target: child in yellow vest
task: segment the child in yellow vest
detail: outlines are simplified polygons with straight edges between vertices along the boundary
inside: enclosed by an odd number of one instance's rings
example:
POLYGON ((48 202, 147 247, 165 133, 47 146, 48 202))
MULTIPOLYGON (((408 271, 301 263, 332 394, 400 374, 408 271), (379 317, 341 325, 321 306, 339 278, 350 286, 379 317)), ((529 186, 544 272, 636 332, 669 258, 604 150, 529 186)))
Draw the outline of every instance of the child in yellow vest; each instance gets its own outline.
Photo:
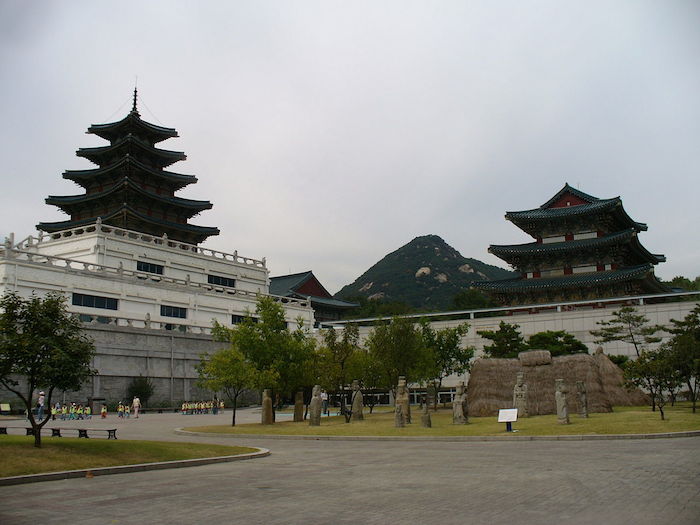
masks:
POLYGON ((101 411, 101 419, 106 419, 107 415, 107 408, 106 404, 102 404, 101 411))
POLYGON ((129 406, 128 404, 124 406, 124 412, 125 416, 127 419, 130 418, 130 404, 129 406))
POLYGON ((119 418, 123 418, 124 416, 124 406, 121 401, 120 401, 117 408, 118 416, 119 418))

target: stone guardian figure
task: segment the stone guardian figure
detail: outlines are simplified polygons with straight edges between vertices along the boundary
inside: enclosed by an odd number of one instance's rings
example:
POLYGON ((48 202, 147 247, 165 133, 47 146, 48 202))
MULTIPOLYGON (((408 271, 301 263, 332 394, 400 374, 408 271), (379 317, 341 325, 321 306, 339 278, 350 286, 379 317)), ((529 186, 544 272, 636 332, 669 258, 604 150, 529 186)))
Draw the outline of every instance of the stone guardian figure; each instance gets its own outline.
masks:
POLYGON ((272 406, 271 391, 270 389, 266 389, 263 391, 262 406, 262 414, 261 423, 264 425, 270 425, 274 423, 272 406))
POLYGON ((557 420, 559 424, 568 424, 570 423, 567 404, 567 392, 568 392, 563 379, 555 379, 555 389, 556 387, 555 395, 557 414, 557 420))
POLYGON ((456 388, 456 393, 453 402, 453 424, 468 424, 468 412, 467 399, 465 391, 465 386, 463 381, 460 381, 456 388))
POLYGON ((585 383, 582 381, 577 381, 576 384, 577 392, 578 396, 579 412, 580 417, 584 418, 588 418, 587 393, 585 383))
POLYGON ((360 389, 359 381, 354 380, 352 386, 352 401, 351 408, 352 412, 351 419, 353 421, 360 421, 364 419, 363 410, 363 395, 360 389))
POLYGON ((410 400, 409 391, 406 380, 404 376, 399 376, 397 392, 397 397, 396 402, 398 405, 399 401, 402 405, 405 422, 407 424, 411 424, 410 400))
POLYGON ((422 427, 428 428, 432 428, 432 423, 430 414, 429 409, 429 403, 427 399, 426 398, 423 408, 423 412, 421 416, 421 423, 422 427))
POLYGON ((322 409, 322 404, 320 394, 321 390, 320 385, 314 385, 312 392, 312 398, 310 402, 309 409, 309 426, 320 426, 321 415, 322 409))
POLYGON ((303 392, 300 391, 295 394, 295 400, 293 418, 293 422, 302 422, 304 418, 304 405, 303 392))
POLYGON ((527 400, 527 392, 528 388, 524 381, 524 376, 523 372, 518 372, 516 376, 516 383, 513 392, 513 408, 518 409, 518 418, 528 417, 527 400))

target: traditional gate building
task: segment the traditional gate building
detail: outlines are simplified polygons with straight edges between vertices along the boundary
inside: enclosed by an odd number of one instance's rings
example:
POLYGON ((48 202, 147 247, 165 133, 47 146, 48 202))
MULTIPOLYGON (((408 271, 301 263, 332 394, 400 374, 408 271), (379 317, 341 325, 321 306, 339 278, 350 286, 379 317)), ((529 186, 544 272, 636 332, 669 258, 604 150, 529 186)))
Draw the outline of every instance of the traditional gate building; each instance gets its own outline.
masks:
POLYGON ((654 275, 654 265, 666 261, 663 255, 652 254, 643 247, 638 238, 639 233, 647 230, 647 225, 633 220, 625 211, 620 197, 601 199, 587 194, 566 184, 559 192, 537 209, 507 212, 505 218, 534 238, 535 242, 513 245, 491 245, 489 252, 504 260, 520 273, 520 277, 503 280, 478 282, 473 285, 488 293, 502 305, 532 304, 670 292, 654 275))

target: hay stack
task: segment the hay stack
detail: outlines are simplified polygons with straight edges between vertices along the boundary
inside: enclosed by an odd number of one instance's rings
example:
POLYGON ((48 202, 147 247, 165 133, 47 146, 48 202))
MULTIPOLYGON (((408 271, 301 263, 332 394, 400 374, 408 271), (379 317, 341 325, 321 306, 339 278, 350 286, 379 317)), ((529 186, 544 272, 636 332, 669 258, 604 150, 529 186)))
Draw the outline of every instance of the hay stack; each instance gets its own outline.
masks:
POLYGON ((477 359, 472 367, 467 390, 469 405, 469 415, 478 416, 495 416, 500 408, 512 408, 513 390, 518 372, 524 372, 524 381, 528 387, 528 411, 530 415, 552 414, 556 413, 555 396, 555 379, 562 378, 569 389, 567 404, 571 414, 578 413, 578 398, 575 387, 576 381, 583 381, 586 386, 588 401, 588 412, 612 412, 612 405, 629 405, 644 404, 644 396, 640 391, 629 393, 622 387, 622 371, 603 354, 593 356, 586 354, 578 354, 552 358, 548 351, 537 350, 520 353, 518 359, 477 359))

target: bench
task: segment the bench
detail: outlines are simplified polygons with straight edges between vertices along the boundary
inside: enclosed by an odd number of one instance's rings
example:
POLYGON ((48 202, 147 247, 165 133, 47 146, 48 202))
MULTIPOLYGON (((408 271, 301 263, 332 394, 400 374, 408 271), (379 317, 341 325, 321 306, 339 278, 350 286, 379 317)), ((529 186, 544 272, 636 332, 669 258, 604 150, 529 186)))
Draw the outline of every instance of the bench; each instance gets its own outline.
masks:
MULTIPOLYGON (((64 428, 54 427, 49 429, 52 431, 52 437, 62 437, 62 431, 78 431, 78 438, 89 438, 88 432, 107 432, 107 439, 117 439, 116 434, 117 429, 99 429, 91 428, 93 429, 81 428, 64 428)), ((25 428, 27 437, 34 435, 34 429, 31 427, 16 427, 0 426, 0 434, 8 435, 7 428, 25 428)))

